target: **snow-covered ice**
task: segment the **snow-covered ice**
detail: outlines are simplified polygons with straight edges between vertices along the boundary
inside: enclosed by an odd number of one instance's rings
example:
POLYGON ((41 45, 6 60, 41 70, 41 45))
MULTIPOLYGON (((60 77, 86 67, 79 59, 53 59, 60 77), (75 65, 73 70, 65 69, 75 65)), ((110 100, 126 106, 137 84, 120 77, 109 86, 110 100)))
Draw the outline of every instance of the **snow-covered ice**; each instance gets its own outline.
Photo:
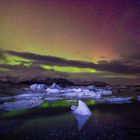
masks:
MULTIPOLYGON (((71 100, 75 101, 75 100, 79 99, 78 106, 72 106, 71 109, 74 110, 72 111, 81 115, 91 113, 87 106, 84 102, 81 101, 81 99, 95 100, 98 104, 98 102, 105 103, 115 103, 119 104, 126 103, 131 103, 132 101, 132 97, 127 97, 107 96, 109 95, 113 95, 112 90, 108 89, 106 89, 96 88, 94 85, 85 87, 86 86, 81 87, 83 86, 75 87, 77 86, 67 87, 63 88, 58 85, 55 83, 54 83, 49 87, 43 84, 34 84, 29 87, 28 90, 22 90, 20 94, 11 96, 0 97, 0 101, 1 101, 0 107, 1 109, 10 110, 14 110, 26 109, 34 107, 41 103, 45 101, 49 101, 66 100, 71 100)), ((137 96, 137 100, 140 101, 140 96, 137 96)))
POLYGON ((30 89, 33 90, 45 90, 46 87, 45 84, 34 84, 30 86, 30 89))
POLYGON ((50 87, 46 89, 46 91, 48 94, 53 93, 59 93, 62 88, 58 85, 55 83, 53 83, 50 87))
POLYGON ((133 97, 112 97, 108 98, 104 98, 105 101, 111 103, 121 103, 119 104, 124 103, 130 103, 132 98, 133 97))
POLYGON ((5 97, 0 97, 0 101, 5 101, 12 100, 14 98, 11 96, 7 96, 5 97))
POLYGON ((27 93, 23 94, 20 94, 12 97, 15 98, 17 100, 26 100, 35 99, 39 99, 43 98, 46 94, 47 93, 27 93))
POLYGON ((4 104, 0 105, 0 108, 8 111, 19 110, 27 109, 35 107, 41 104, 43 101, 39 99, 35 99, 31 100, 18 100, 14 102, 5 102, 4 104))
POLYGON ((55 83, 53 83, 50 87, 50 89, 62 89, 60 86, 55 83))
POLYGON ((91 115, 92 114, 89 108, 88 107, 83 101, 79 100, 78 102, 78 106, 72 106, 71 108, 73 112, 73 113, 81 115, 91 115))
POLYGON ((137 96, 137 100, 140 101, 140 96, 137 96))
POLYGON ((112 91, 110 90, 98 89, 96 91, 97 94, 104 95, 111 95, 112 93, 112 91))

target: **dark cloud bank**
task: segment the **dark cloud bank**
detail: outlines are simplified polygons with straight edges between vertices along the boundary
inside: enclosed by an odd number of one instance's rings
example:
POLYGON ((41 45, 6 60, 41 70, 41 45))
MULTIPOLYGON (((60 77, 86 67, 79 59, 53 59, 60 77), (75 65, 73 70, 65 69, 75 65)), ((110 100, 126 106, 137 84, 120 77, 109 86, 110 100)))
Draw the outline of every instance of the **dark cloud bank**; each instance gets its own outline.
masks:
MULTIPOLYGON (((44 70, 44 69, 40 67, 40 65, 44 65, 61 66, 67 66, 83 68, 92 68, 97 70, 97 72, 105 73, 99 76, 100 77, 99 79, 104 79, 105 82, 107 78, 108 77, 106 75, 110 73, 112 74, 112 72, 114 76, 112 76, 111 80, 116 78, 116 80, 118 80, 118 76, 115 77, 115 75, 122 75, 122 80, 124 75, 132 76, 133 77, 134 76, 137 80, 140 76, 140 55, 138 54, 127 57, 125 57, 119 60, 110 61, 110 62, 103 60, 98 62, 97 64, 89 62, 78 61, 68 60, 61 58, 50 56, 46 56, 30 53, 25 53, 10 51, 0 51, 0 60, 3 60, 4 64, 0 64, 0 69, 3 68, 7 69, 9 70, 9 74, 11 74, 10 71, 14 71, 18 70, 27 76, 32 77, 33 74, 38 76, 42 74, 42 72, 45 72, 54 76, 64 77, 68 77, 70 76, 66 73, 61 72, 57 72, 53 70, 44 70), (30 60, 32 64, 28 68, 24 66, 24 63, 29 63, 24 61, 19 65, 14 65, 6 64, 6 59, 5 54, 11 55, 30 60)), ((83 74, 85 79, 90 75, 90 77, 93 75, 93 78, 97 79, 98 75, 95 73, 96 74, 83 74)), ((128 79, 126 77, 126 79, 124 81, 128 79)), ((109 80, 110 78, 110 77, 108 78, 109 80)), ((8 76, 8 71, 7 74, 8 76)))
MULTIPOLYGON (((78 61, 68 60, 61 58, 50 56, 46 56, 35 54, 29 53, 25 53, 10 51, 1 51, 0 54, 0 59, 5 59, 4 56, 5 52, 6 53, 10 55, 17 56, 22 58, 29 59, 33 61, 32 63, 35 64, 44 64, 49 65, 66 66, 71 66, 83 68, 92 68, 97 70, 98 71, 104 71, 117 73, 126 74, 139 74, 140 72, 140 65, 135 65, 136 61, 138 64, 140 61, 140 56, 139 54, 133 55, 129 57, 125 58, 121 60, 111 61, 110 62, 103 60, 98 62, 98 64, 93 63, 89 62, 78 61), (132 63, 128 63, 128 61, 130 62, 132 63)), ((0 65, 2 67, 4 67, 4 65, 0 65)), ((7 64, 6 67, 8 67, 7 64)), ((10 69, 10 66, 9 67, 10 69)))

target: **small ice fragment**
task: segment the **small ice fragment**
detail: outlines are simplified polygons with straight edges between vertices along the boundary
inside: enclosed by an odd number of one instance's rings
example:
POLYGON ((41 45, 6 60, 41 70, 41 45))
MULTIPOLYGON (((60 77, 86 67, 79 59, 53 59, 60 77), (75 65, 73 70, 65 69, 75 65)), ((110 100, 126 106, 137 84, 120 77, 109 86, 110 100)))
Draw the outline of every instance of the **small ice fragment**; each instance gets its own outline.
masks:
POLYGON ((140 96, 137 96, 137 100, 140 101, 140 96))
POLYGON ((33 90, 44 90, 46 88, 45 84, 34 84, 30 86, 30 89, 33 90))

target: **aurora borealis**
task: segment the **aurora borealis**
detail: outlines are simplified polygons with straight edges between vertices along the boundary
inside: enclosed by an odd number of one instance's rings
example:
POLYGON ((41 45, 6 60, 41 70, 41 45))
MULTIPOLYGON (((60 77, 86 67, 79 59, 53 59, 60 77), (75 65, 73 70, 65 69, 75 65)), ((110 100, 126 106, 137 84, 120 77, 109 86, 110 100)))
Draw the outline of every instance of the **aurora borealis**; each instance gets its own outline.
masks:
POLYGON ((0 74, 1 78, 11 75, 18 77, 21 79, 36 77, 45 75, 74 79, 94 80, 108 82, 114 84, 125 83, 136 84, 140 82, 140 27, 140 0, 0 0, 0 74))

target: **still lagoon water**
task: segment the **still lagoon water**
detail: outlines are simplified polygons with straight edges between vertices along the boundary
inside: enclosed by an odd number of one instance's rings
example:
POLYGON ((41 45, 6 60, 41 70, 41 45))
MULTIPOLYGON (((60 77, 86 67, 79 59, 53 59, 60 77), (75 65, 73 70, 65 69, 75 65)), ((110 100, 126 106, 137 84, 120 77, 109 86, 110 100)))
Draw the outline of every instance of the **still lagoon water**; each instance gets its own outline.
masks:
MULTIPOLYGON (((75 116, 71 111, 71 105, 75 105, 78 103, 74 100, 62 99, 60 100, 50 101, 46 101, 39 106, 31 109, 22 110, 16 111, 7 111, 1 110, 0 115, 0 140, 47 140, 69 140, 73 139, 80 140, 121 140, 130 139, 135 140, 140 139, 140 102, 136 100, 130 103, 115 104, 113 103, 110 104, 106 103, 97 103, 96 101, 87 99, 83 99, 88 106, 92 112, 92 116, 75 116)), ((3 96, 4 94, 12 94, 10 93, 4 93, 4 92, 0 95, 3 96)), ((14 94, 15 90, 11 93, 14 94)))

